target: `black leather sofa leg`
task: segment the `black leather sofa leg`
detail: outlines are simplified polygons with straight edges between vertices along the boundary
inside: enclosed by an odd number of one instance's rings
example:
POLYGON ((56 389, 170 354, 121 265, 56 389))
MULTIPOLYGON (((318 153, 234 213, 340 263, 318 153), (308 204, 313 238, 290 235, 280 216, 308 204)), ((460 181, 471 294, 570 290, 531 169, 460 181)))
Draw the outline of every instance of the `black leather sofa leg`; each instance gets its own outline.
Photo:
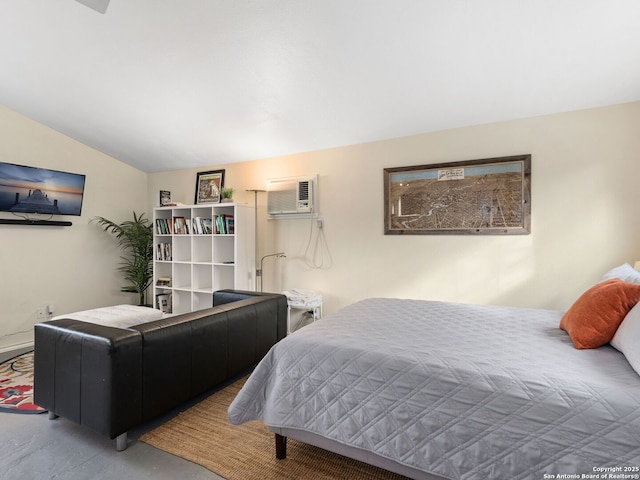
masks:
POLYGON ((119 451, 124 451, 127 447, 127 432, 124 432, 116 437, 116 451, 121 452, 119 451))
POLYGON ((49 411, 48 416, 49 420, 54 420, 58 418, 58 415, 51 411, 49 411))

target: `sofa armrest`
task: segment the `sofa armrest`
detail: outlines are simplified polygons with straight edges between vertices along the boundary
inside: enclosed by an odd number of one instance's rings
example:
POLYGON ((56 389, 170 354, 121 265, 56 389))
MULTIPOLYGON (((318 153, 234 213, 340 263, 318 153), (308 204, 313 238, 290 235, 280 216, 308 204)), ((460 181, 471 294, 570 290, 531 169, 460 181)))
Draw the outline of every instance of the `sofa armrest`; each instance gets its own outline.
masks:
POLYGON ((276 315, 276 342, 287 336, 287 311, 288 305, 286 296, 281 294, 228 289, 217 291, 213 293, 213 307, 217 306, 254 298, 272 299, 276 304, 273 314, 276 315))
POLYGON ((141 337, 138 331, 103 326, 70 319, 62 319, 35 324, 34 394, 36 403, 51 412, 114 438, 140 423, 142 408, 141 383, 142 377, 142 358, 141 337))
POLYGON ((213 293, 213 306, 216 306, 238 301, 256 297, 268 297, 273 296, 278 294, 249 291, 243 290, 227 289, 222 290, 218 290, 213 293))

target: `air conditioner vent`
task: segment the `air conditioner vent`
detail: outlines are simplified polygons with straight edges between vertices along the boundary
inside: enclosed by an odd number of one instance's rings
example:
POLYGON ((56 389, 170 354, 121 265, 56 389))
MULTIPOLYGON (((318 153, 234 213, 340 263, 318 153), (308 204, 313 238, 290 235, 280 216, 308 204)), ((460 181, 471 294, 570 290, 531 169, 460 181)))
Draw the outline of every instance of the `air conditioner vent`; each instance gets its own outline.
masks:
POLYGON ((300 201, 304 201, 309 200, 309 196, 310 182, 308 181, 300 181, 298 184, 298 200, 300 201))

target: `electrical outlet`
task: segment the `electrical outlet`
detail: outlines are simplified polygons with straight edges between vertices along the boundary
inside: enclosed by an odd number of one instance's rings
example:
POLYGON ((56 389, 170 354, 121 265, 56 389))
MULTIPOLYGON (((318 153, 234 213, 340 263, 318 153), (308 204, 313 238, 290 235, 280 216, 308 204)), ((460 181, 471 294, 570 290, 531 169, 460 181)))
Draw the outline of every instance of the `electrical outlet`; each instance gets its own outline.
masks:
POLYGON ((40 307, 36 309, 36 319, 40 320, 44 320, 46 317, 46 307, 40 307))

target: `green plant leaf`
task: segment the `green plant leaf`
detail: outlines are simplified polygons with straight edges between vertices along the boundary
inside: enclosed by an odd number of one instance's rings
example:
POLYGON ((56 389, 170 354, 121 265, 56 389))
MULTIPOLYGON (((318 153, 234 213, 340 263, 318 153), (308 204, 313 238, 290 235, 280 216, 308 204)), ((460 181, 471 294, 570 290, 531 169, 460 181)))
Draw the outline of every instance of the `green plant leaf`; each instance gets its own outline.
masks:
POLYGON ((127 284, 120 289, 124 292, 134 292, 139 294, 140 304, 145 304, 145 293, 152 282, 153 274, 153 226, 143 213, 138 216, 134 210, 132 220, 126 220, 119 224, 111 220, 98 216, 91 219, 100 225, 104 231, 112 234, 118 242, 123 254, 117 270, 121 272, 127 284))

